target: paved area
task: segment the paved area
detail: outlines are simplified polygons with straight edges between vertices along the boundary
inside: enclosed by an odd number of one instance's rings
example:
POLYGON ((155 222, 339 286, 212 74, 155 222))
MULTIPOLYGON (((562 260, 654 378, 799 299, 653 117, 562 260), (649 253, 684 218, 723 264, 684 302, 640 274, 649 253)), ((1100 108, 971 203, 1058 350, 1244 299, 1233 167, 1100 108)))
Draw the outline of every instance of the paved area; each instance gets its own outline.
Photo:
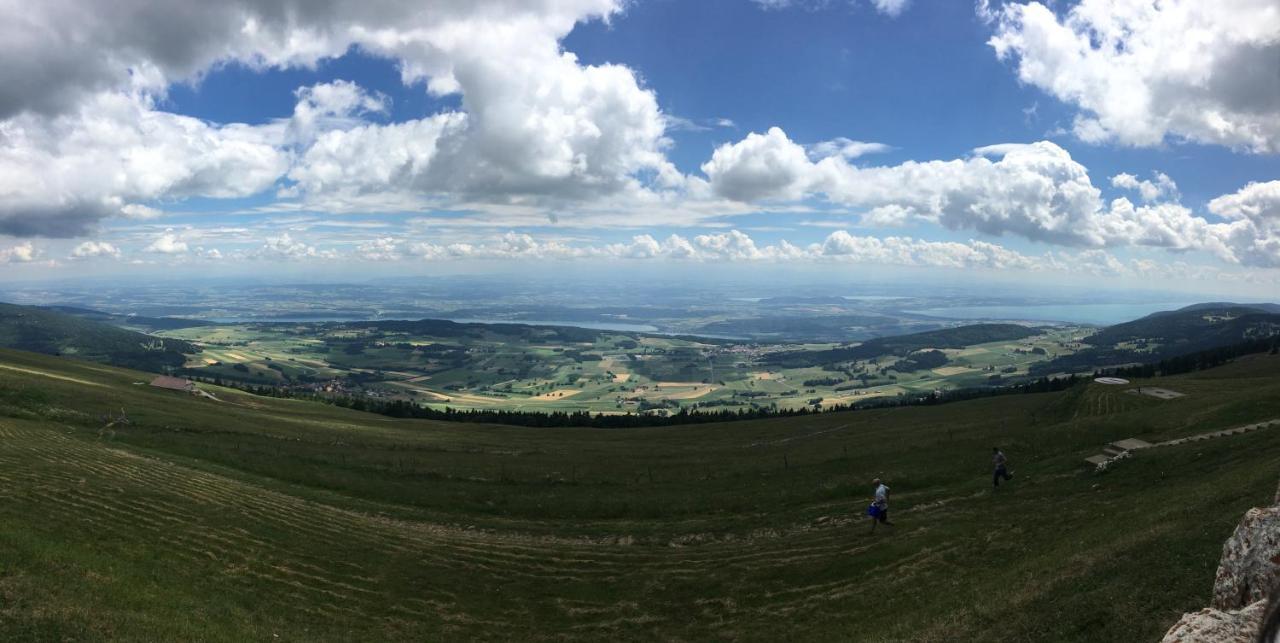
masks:
MULTIPOLYGON (((1171 446, 1223 437, 1231 436, 1268 428, 1280 428, 1280 419, 1260 422, 1233 428, 1199 434, 1182 438, 1160 442, 1154 444, 1133 438, 1116 441, 1105 446, 1102 453, 1088 457, 1084 460, 1091 465, 1101 467, 1111 460, 1127 452, 1137 451, 1146 449, 1171 446)), ((1182 395, 1172 391, 1166 391, 1177 396, 1182 395)), ((1146 394, 1145 386, 1142 394, 1146 394)))
POLYGON ((1130 389, 1125 392, 1129 393, 1145 395, 1155 397, 1164 400, 1174 399, 1185 396, 1185 394, 1164 388, 1152 387, 1142 387, 1134 389, 1130 389))
POLYGON ((1112 445, 1123 450, 1136 450, 1146 448, 1153 446, 1152 444, 1142 440, 1132 438, 1113 442, 1112 445))

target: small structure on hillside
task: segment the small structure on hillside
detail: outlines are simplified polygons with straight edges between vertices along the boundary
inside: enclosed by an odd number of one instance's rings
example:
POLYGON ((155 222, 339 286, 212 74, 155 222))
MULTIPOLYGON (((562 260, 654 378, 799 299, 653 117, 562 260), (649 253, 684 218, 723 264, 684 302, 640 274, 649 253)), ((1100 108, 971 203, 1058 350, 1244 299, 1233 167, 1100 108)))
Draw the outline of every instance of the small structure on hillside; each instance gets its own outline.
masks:
POLYGON ((150 386, 193 393, 197 391, 195 384, 189 380, 165 375, 159 375, 150 382, 150 386))
POLYGON ((1129 380, 1116 377, 1098 377, 1093 380, 1099 384, 1112 385, 1125 385, 1129 384, 1129 380))

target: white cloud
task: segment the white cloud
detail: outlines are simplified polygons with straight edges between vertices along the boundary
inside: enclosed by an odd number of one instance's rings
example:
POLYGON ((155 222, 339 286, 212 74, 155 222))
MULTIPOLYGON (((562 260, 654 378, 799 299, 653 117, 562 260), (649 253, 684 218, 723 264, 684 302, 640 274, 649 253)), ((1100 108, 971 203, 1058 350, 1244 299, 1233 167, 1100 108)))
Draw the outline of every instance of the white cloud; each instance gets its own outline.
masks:
POLYGON ((763 135, 753 132, 737 143, 722 145, 715 150, 710 160, 702 165, 701 169, 710 179, 712 188, 718 195, 738 201, 754 201, 766 199, 796 200, 804 197, 812 188, 812 165, 803 147, 792 142, 780 128, 772 127, 763 135))
POLYGON ((855 167, 841 156, 830 156, 811 163, 801 146, 791 141, 781 129, 772 127, 766 135, 750 134, 740 142, 720 146, 704 168, 716 193, 735 200, 776 199, 793 200, 822 193, 833 203, 870 209, 869 219, 875 224, 894 225, 917 219, 942 224, 953 229, 972 229, 992 235, 1015 234, 1036 240, 1073 245, 1101 245, 1106 241, 1086 224, 1099 207, 1100 193, 1090 184, 1086 169, 1055 144, 1045 141, 1027 145, 1008 145, 979 148, 972 158, 949 161, 908 162, 897 166, 855 167))
POLYGON ((829 157, 838 156, 851 160, 867 154, 882 153, 893 149, 888 145, 881 143, 857 141, 842 137, 812 145, 809 149, 810 156, 818 160, 829 157))
POLYGON ((102 241, 94 241, 90 240, 79 244, 71 251, 70 257, 76 259, 84 259, 96 257, 107 257, 117 259, 121 258, 121 251, 117 247, 110 243, 102 241))
POLYGON ((287 156, 273 145, 271 129, 239 125, 215 126, 200 120, 154 110, 151 100, 139 95, 99 94, 77 111, 49 118, 27 112, 0 123, 0 232, 20 236, 72 236, 84 233, 99 219, 110 216, 150 219, 160 212, 130 201, 163 197, 230 197, 251 195, 271 185, 287 169, 287 156))
POLYGON ((163 211, 145 205, 129 203, 120 208, 120 215, 128 219, 146 220, 158 218, 164 215, 163 211))
POLYGON ((401 258, 400 244, 394 237, 383 237, 362 243, 357 247, 356 254, 360 259, 368 261, 394 261, 401 258))
POLYGON ((1154 180, 1140 180, 1132 174, 1122 173, 1111 177, 1111 184, 1115 187, 1137 191, 1144 202, 1150 202, 1165 198, 1176 198, 1178 194, 1176 183, 1168 176, 1158 171, 1153 173, 1154 180))
POLYGON ((1280 152, 1280 11, 1273 0, 1083 0, 1060 16, 1040 2, 1011 3, 993 11, 985 2, 979 4, 979 12, 995 22, 995 33, 989 42, 1000 59, 1016 61, 1019 79, 1081 109, 1074 122, 1074 135, 1091 144, 1112 141, 1135 146, 1155 146, 1170 137, 1264 153, 1280 152))
MULTIPOLYGON (((805 10, 814 11, 830 7, 857 4, 851 0, 842 1, 838 0, 751 0, 764 10, 777 10, 797 8, 805 10)), ((878 12, 893 18, 899 15, 910 5, 910 0, 870 0, 870 5, 878 12)))
POLYGON ((299 88, 294 92, 297 100, 289 125, 292 139, 304 143, 310 141, 318 129, 336 129, 347 128, 360 124, 358 117, 368 114, 386 113, 389 108, 389 99, 381 95, 369 93, 351 81, 339 80, 299 88))
POLYGON ((187 243, 183 240, 171 229, 167 229, 157 237, 144 249, 145 252, 161 254, 174 255, 184 254, 188 252, 189 248, 187 243))
POLYGON ((27 241, 8 248, 0 248, 0 264, 13 263, 27 263, 35 261, 43 254, 41 250, 35 247, 31 242, 27 241))
POLYGON ((331 259, 336 257, 337 253, 331 250, 321 250, 300 240, 295 240, 288 232, 275 236, 266 238, 262 246, 248 255, 250 258, 283 261, 311 259, 331 259))
POLYGON ((1218 197, 1209 203, 1209 210, 1232 221, 1228 226, 1229 240, 1238 261, 1247 265, 1256 265, 1270 267, 1280 267, 1280 180, 1260 183, 1251 183, 1234 193, 1218 197))
POLYGON ((402 209, 459 201, 549 208, 683 184, 685 178, 665 159, 667 118, 630 68, 615 64, 583 65, 558 42, 580 21, 608 17, 623 8, 621 0, 442 0, 425 7, 410 3, 309 3, 283 11, 270 0, 235 0, 225 3, 125 0, 125 4, 53 0, 4 11, 13 18, 0 27, 0 141, 0 234, 60 236, 82 234, 104 216, 151 214, 130 205, 132 201, 196 196, 227 197, 259 193, 287 173, 293 183, 280 196, 300 198, 306 206, 338 211, 367 208, 371 202, 402 209), (344 80, 302 88, 292 117, 266 126, 216 125, 155 110, 154 104, 171 81, 193 78, 230 60, 261 68, 311 65, 344 53, 352 46, 397 60, 405 84, 424 82, 434 95, 459 94, 461 108, 389 126, 366 122, 368 116, 387 112, 387 101, 344 80), (288 164, 296 146, 297 164, 288 164))
POLYGON ((874 7, 881 13, 895 18, 908 8, 910 4, 910 0, 871 0, 874 7))
MULTIPOLYGON (((1105 203, 1085 168, 1054 142, 995 145, 976 149, 973 157, 948 161, 908 162, 892 166, 857 167, 838 154, 811 162, 800 145, 791 141, 780 128, 772 128, 764 135, 752 133, 739 142, 721 145, 703 167, 714 193, 733 200, 798 200, 819 195, 840 205, 865 209, 864 224, 895 227, 916 222, 939 224, 952 230, 972 230, 993 236, 1012 235, 1058 245, 1090 247, 1145 246, 1210 252, 1228 262, 1267 267, 1280 262, 1280 247, 1270 242, 1277 229, 1269 223, 1276 218, 1240 216, 1232 223, 1213 223, 1175 202, 1153 202, 1178 196, 1175 182, 1159 172, 1153 181, 1141 181, 1130 175, 1118 175, 1111 180, 1114 186, 1136 189, 1149 203, 1137 207, 1124 197, 1105 203)), ((1251 206, 1229 207, 1222 200, 1214 213, 1268 211, 1269 183, 1245 190, 1236 200, 1250 200, 1251 206)))

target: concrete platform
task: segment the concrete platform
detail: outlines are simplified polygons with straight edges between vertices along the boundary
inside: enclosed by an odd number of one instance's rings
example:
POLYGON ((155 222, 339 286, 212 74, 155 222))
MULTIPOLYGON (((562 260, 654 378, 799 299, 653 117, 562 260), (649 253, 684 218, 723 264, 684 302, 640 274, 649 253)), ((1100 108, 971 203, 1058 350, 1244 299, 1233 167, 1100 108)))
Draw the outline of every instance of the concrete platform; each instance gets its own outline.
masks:
POLYGON ((1105 455, 1095 455, 1086 458, 1085 461, 1090 464, 1096 466, 1106 462, 1111 458, 1105 455))
POLYGON ((1163 388, 1151 387, 1142 387, 1138 389, 1130 389, 1125 392, 1129 393, 1145 395, 1164 400, 1176 399, 1185 395, 1182 393, 1163 388))
POLYGON ((1133 439, 1131 438, 1112 442, 1110 445, 1125 451, 1137 450, 1151 447, 1152 444, 1139 439, 1133 439))

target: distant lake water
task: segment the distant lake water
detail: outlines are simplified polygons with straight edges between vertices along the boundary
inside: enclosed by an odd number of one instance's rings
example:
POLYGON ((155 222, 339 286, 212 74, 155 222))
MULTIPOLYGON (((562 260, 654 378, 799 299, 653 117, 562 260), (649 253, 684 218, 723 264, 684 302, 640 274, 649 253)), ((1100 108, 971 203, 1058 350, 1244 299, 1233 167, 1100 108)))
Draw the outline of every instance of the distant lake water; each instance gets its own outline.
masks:
POLYGON ((1169 303, 1139 303, 1019 305, 963 306, 902 311, 907 313, 967 320, 995 320, 1050 321, 1104 325, 1111 325, 1133 320, 1156 312, 1174 310, 1196 302, 1173 302, 1169 303))
POLYGON ((597 330, 625 332, 653 333, 659 331, 656 326, 645 324, 636 324, 605 322, 577 321, 529 320, 490 319, 482 318, 451 318, 448 320, 458 323, 499 324, 513 324, 537 326, 563 326, 597 330))

